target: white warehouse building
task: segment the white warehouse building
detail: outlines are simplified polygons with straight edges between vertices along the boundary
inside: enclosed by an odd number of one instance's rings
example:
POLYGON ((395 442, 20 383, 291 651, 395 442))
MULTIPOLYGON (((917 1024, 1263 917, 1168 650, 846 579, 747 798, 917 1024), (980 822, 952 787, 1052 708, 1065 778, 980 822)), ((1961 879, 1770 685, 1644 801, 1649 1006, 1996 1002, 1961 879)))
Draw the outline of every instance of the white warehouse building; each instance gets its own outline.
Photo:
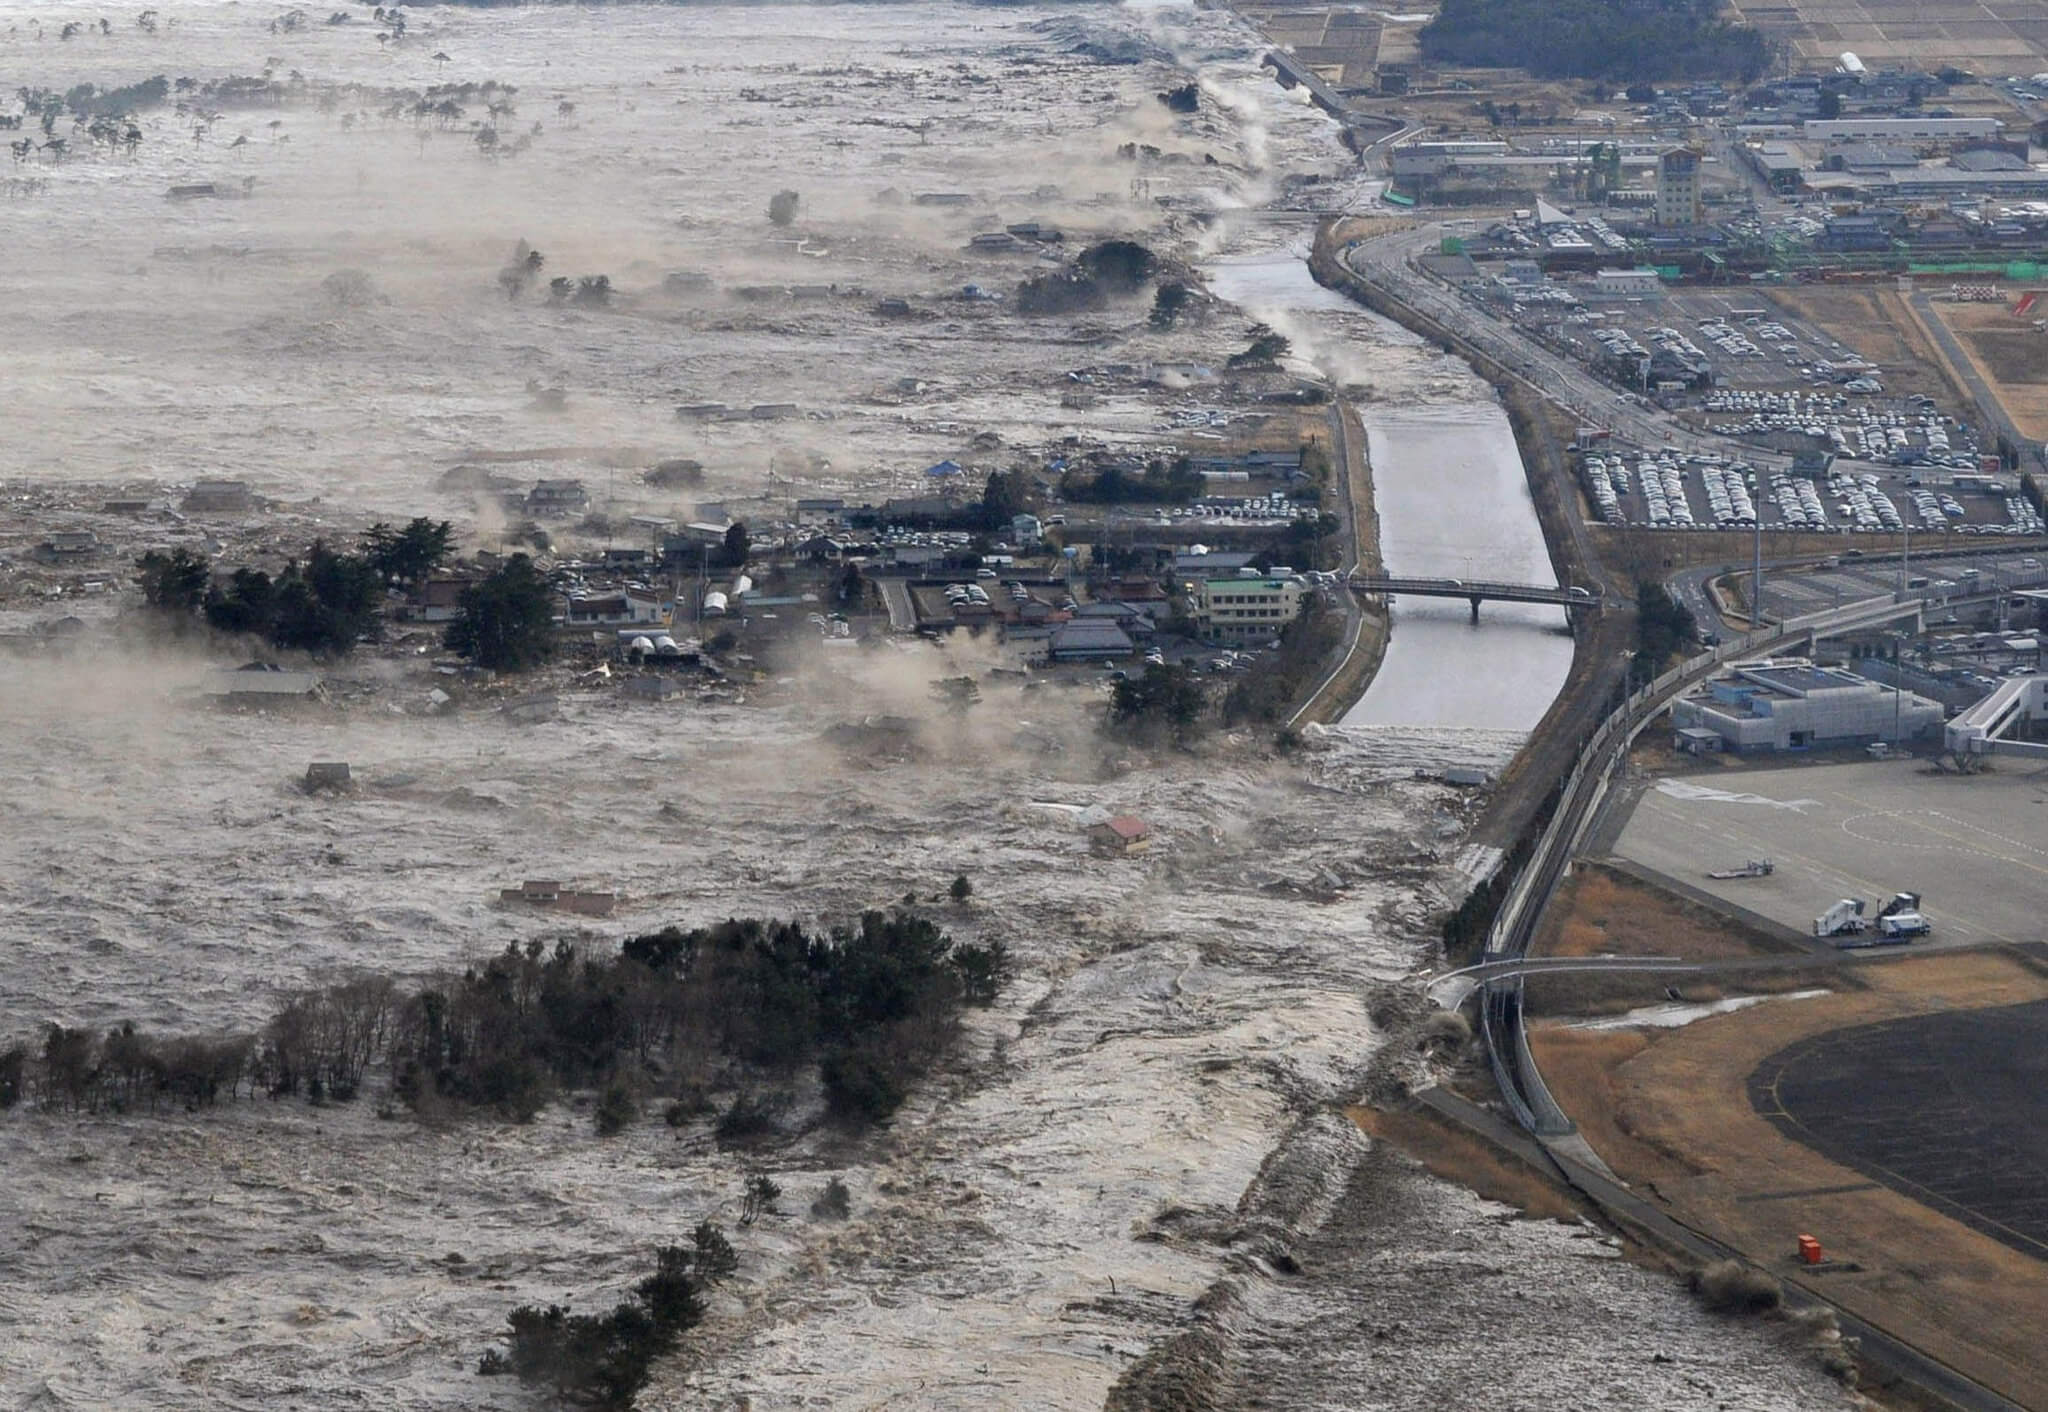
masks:
POLYGON ((1941 703, 1867 679, 1840 668, 1817 667, 1805 659, 1792 658, 1733 664, 1727 673, 1672 704, 1675 729, 1709 729, 1721 737, 1727 750, 1743 752, 1778 751, 1913 740, 1939 731, 1946 715, 1941 703))
POLYGON ((1662 292, 1660 277, 1654 267, 1603 268, 1594 275, 1593 288, 1597 295, 1610 298, 1657 298, 1662 292))
POLYGON ((1997 138, 2004 124, 1996 118, 1942 118, 1920 117, 1894 118, 1859 116, 1850 118, 1805 120, 1802 131, 1808 140, 1829 143, 1852 142, 1894 143, 1931 142, 1954 142, 1997 138))

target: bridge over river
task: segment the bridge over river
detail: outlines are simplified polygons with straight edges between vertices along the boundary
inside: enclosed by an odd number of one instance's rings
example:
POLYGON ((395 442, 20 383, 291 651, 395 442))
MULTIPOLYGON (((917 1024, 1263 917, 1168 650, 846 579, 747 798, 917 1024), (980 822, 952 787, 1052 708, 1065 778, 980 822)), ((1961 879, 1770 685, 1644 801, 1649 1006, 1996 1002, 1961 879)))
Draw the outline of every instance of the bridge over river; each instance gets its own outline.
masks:
POLYGON ((1597 589, 1574 586, 1553 586, 1474 580, 1355 574, 1349 578, 1349 586, 1360 593, 1468 599, 1474 623, 1478 622, 1480 604, 1484 601, 1555 604, 1571 610, 1598 609, 1602 597, 1597 589))

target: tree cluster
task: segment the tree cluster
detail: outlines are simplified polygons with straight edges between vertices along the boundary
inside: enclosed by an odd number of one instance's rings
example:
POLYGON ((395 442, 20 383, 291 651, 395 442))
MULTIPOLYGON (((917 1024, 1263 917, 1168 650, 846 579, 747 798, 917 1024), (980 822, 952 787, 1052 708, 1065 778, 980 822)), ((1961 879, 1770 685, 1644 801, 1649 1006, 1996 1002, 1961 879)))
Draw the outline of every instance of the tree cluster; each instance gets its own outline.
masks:
POLYGON ((1111 300, 1136 295, 1157 272, 1158 259, 1146 246, 1127 240, 1114 240, 1097 243, 1081 252, 1073 267, 1022 280, 1013 297, 1013 308, 1025 315, 1053 315, 1090 312, 1105 308, 1111 300))
POLYGON ((1174 328, 1192 300, 1192 292, 1186 284, 1176 281, 1160 284, 1156 291, 1153 308, 1149 317, 1151 327, 1162 331, 1174 328))
POLYGON ((1016 517, 1034 512, 1038 506, 1039 497, 1031 475, 1021 470, 992 472, 987 479, 979 506, 978 527, 993 534, 1008 534, 1016 517))
POLYGON ((1756 30, 1724 21, 1718 0, 1444 0, 1435 19, 1418 31, 1422 55, 1432 62, 1478 67, 1521 68, 1542 78, 1602 78, 1631 82, 1647 79, 1729 78, 1746 85, 1768 70, 1773 57, 1771 42, 1756 30))
POLYGON ((1112 696, 1108 719, 1111 732, 1148 743, 1167 741, 1181 746, 1190 743, 1202 733, 1207 709, 1207 697, 1192 670, 1182 664, 1149 664, 1140 676, 1117 682, 1112 696))
POLYGON ((449 556, 453 542, 452 525, 447 521, 435 522, 423 517, 416 517, 397 530, 385 522, 374 523, 364 534, 361 542, 364 555, 384 580, 415 589, 449 556))
POLYGON ((1631 665, 1630 677, 1637 686, 1652 681, 1664 671, 1674 657, 1692 646, 1697 640, 1696 622, 1690 611, 1660 584, 1641 580, 1636 587, 1637 611, 1637 651, 1631 665))
POLYGON ((551 302, 568 304, 575 307, 599 308, 608 306, 613 292, 613 287, 608 275, 599 274, 572 279, 566 276, 557 277, 550 281, 548 288, 551 302))
POLYGON ((262 638, 276 648, 340 656, 378 629, 385 588, 394 582, 416 587, 449 553, 453 536, 451 524, 416 517, 400 530, 379 522, 363 534, 358 553, 338 551, 317 540, 302 561, 292 561, 276 576, 243 566, 223 584, 214 584, 211 561, 185 548, 145 553, 137 562, 139 586, 147 606, 175 625, 199 618, 216 631, 262 638))
POLYGON ((444 642, 449 649, 483 667, 496 671, 524 671, 548 661, 554 653, 554 591, 527 554, 516 554, 486 578, 462 591, 458 614, 445 631, 444 642))
POLYGON ((1072 503, 1119 504, 1187 504, 1200 497, 1206 488, 1203 475, 1193 467, 1191 459, 1183 455, 1170 463, 1156 459, 1148 463, 1142 472, 1135 475, 1114 465, 1093 471, 1077 469, 1067 471, 1060 481, 1060 496, 1072 503))
POLYGON ((865 913, 858 924, 811 934, 800 923, 745 919, 687 931, 675 928, 631 939, 613 958, 585 957, 571 945, 514 947, 463 977, 415 996, 393 1046, 397 1092, 415 1104, 434 1097, 530 1115, 554 1089, 598 1086, 629 1075, 638 1083, 688 1089, 734 1063, 771 1075, 817 1065, 833 1116, 859 1124, 893 1113, 911 1081, 949 1044, 960 1005, 992 999, 1006 960, 1000 947, 957 946, 929 920, 902 911, 865 913))
POLYGON ((1136 242, 1125 240, 1110 240, 1088 247, 1078 257, 1077 266, 1086 275, 1096 281, 1105 292, 1113 297, 1126 297, 1135 293, 1153 278, 1158 268, 1157 258, 1148 248, 1136 242))
MULTIPOLYGON (((133 84, 109 89, 86 83, 78 84, 63 94, 62 106, 81 119, 125 117, 143 109, 161 106, 170 96, 170 83, 165 75, 157 75, 133 84)), ((27 104, 32 90, 21 89, 18 94, 27 104)))
POLYGON ((704 1221, 694 1231, 694 1249, 671 1245, 657 1249, 655 1271, 635 1284, 632 1295, 604 1315, 575 1315, 562 1305, 520 1306, 507 1317, 506 1351, 488 1350, 477 1369, 484 1376, 511 1372, 526 1386, 549 1389, 566 1402, 613 1412, 631 1412, 655 1359, 673 1350, 682 1334, 701 1322, 705 1311, 700 1289, 736 1267, 730 1245, 716 1225, 704 1221))
POLYGON ((1098 281, 1078 270, 1060 270, 1028 278, 1020 283, 1013 297, 1013 306, 1021 315, 1057 315, 1098 311, 1108 304, 1108 296, 1098 281))
POLYGON ((1235 370, 1254 370, 1273 369, 1291 349, 1291 342, 1284 336, 1261 326, 1244 350, 1227 358, 1226 367, 1235 370))
MULTIPOLYGON (((570 943, 513 945, 477 968, 408 990, 378 976, 292 993, 257 1034, 155 1037, 128 1025, 107 1031, 51 1025, 37 1047, 22 1042, 0 1052, 0 1108, 27 1099, 70 1111, 127 1111, 166 1104, 194 1107, 256 1094, 345 1103, 382 1075, 398 1100, 419 1109, 488 1109, 523 1122, 563 1089, 600 1090, 599 1129, 614 1088, 625 1093, 620 1129, 637 1113, 640 1093, 663 1090, 700 1099, 707 1086, 751 1076, 788 1077, 813 1066, 823 1080, 831 1116, 855 1126, 889 1117, 914 1081, 950 1044, 962 1005, 991 1003, 1009 973, 1004 945, 957 945, 928 919, 897 911, 864 913, 857 924, 812 933, 796 922, 741 919, 687 931, 674 927, 627 941, 615 955, 586 954, 570 943)), ((777 1104, 743 1089, 733 1108, 750 1105, 762 1118, 744 1137, 772 1130, 777 1104)))
POLYGON ((209 588, 202 609, 207 624, 219 632, 260 637, 276 648, 329 656, 344 655, 361 639, 377 631, 385 581, 367 555, 339 552, 316 540, 303 561, 291 561, 276 577, 247 567, 236 570, 226 585, 209 588))

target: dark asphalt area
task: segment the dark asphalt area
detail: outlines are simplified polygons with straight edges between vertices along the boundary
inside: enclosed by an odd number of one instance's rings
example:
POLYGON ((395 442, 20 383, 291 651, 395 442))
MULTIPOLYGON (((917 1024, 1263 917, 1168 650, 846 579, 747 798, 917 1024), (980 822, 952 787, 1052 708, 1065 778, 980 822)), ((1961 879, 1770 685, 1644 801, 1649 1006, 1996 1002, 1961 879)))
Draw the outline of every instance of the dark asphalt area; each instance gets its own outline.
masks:
POLYGON ((2048 1256, 2048 1001, 2011 1007, 1944 1012, 1838 1030, 1804 1039, 1771 1056, 1750 1076, 1749 1093, 1754 1107, 1790 1137, 2031 1256, 2048 1256))

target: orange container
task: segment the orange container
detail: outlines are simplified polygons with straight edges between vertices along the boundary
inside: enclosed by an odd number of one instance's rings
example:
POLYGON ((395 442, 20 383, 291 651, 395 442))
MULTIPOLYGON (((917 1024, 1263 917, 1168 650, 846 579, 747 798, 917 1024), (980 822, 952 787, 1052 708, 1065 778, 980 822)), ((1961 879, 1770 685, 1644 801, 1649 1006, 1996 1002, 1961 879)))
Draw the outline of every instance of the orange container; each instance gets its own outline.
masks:
POLYGON ((1797 1239, 1798 1253, 1800 1260, 1809 1265, 1819 1265, 1823 1258, 1822 1246, 1813 1236, 1801 1234, 1797 1239))

